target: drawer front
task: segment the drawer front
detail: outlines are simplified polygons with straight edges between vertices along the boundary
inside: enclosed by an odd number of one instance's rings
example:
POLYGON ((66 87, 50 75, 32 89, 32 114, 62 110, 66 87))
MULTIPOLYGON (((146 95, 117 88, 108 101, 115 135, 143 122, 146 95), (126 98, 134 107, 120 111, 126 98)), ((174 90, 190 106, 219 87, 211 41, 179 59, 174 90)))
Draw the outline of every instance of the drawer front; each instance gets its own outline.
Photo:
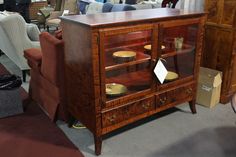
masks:
POLYGON ((161 107, 161 106, 173 103, 183 101, 184 103, 184 100, 188 99, 193 97, 195 89, 194 91, 194 85, 190 85, 182 87, 169 91, 156 95, 156 97, 157 107, 161 107))
POLYGON ((187 99, 192 98, 195 92, 195 89, 193 85, 189 85, 189 86, 182 87, 175 90, 175 101, 184 101, 182 100, 187 99))
POLYGON ((147 112, 155 109, 154 101, 154 97, 152 97, 140 101, 129 104, 126 105, 119 108, 114 109, 106 112, 102 113, 102 124, 103 128, 113 125, 114 125, 123 121, 128 120, 139 115, 143 114, 147 112))

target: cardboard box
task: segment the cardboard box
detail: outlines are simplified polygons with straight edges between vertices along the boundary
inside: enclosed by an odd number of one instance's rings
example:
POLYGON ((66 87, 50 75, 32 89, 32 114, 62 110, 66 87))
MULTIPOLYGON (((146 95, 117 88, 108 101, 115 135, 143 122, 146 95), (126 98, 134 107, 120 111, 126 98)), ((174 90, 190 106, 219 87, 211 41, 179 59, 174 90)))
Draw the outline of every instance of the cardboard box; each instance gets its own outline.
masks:
POLYGON ((220 100, 221 87, 222 81, 222 72, 215 70, 207 68, 200 67, 198 82, 197 95, 197 101, 196 99, 197 104, 198 104, 211 108, 218 104, 220 100))

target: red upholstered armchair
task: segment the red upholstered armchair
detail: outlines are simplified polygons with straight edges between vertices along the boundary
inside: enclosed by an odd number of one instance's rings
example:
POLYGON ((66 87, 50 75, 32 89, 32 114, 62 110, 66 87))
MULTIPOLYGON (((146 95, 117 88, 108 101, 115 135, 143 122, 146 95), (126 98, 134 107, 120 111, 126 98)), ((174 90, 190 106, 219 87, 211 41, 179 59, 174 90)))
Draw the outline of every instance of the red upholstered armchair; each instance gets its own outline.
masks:
POLYGON ((47 113, 51 120, 56 121, 54 120, 60 119, 67 120, 67 113, 64 104, 65 100, 63 99, 65 98, 63 90, 64 82, 64 42, 58 39, 46 32, 40 33, 40 40, 41 50, 32 48, 24 51, 24 56, 27 60, 29 65, 31 68, 30 74, 31 74, 29 93, 32 99, 36 101, 44 110, 47 113))

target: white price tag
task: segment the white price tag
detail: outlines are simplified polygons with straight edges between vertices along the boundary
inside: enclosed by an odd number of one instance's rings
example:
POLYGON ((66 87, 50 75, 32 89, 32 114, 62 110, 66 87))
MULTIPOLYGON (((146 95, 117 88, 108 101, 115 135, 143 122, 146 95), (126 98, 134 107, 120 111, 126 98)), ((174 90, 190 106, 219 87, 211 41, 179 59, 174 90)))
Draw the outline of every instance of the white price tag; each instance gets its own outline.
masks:
POLYGON ((62 14, 62 16, 67 15, 69 14, 69 10, 64 10, 62 14))
POLYGON ((154 69, 154 72, 156 76, 160 82, 162 85, 166 77, 168 72, 161 60, 159 59, 154 69))

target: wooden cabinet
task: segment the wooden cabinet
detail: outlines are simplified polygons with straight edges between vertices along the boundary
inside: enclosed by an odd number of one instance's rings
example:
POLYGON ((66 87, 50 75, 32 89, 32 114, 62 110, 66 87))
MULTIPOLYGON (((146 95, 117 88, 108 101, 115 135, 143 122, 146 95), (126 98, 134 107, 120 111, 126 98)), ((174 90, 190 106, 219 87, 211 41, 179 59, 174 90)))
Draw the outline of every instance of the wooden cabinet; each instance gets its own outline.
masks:
POLYGON ((65 42, 65 77, 67 104, 68 109, 72 117, 76 118, 81 122, 94 134, 95 146, 95 151, 98 156, 101 152, 102 136, 121 127, 164 110, 175 106, 184 102, 189 102, 191 111, 196 114, 195 104, 196 94, 196 87, 201 55, 203 35, 203 27, 206 19, 204 13, 198 13, 184 12, 173 9, 164 8, 162 9, 154 9, 91 15, 79 15, 62 17, 63 38, 65 42), (154 68, 160 59, 168 71, 177 77, 166 79, 162 85, 154 74, 154 68), (113 87, 117 87, 121 88, 123 92, 117 94, 113 87), (119 56, 120 52, 123 56, 119 56))
POLYGON ((205 11, 209 12, 206 24, 205 34, 205 40, 202 64, 202 66, 222 71, 223 75, 223 80, 221 94, 221 100, 220 98, 221 103, 225 103, 229 102, 230 98, 235 91, 236 93, 236 60, 235 55, 236 51, 235 47, 236 47, 236 1, 234 0, 206 0, 205 5, 205 11))

